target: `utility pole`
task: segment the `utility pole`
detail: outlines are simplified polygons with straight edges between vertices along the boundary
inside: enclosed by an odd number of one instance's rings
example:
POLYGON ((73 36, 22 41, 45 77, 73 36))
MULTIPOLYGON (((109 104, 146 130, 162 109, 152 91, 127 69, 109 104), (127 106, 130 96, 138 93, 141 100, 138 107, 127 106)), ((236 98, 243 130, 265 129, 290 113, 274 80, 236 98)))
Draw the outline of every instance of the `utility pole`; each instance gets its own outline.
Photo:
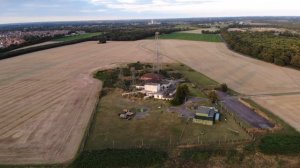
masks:
POLYGON ((120 67, 119 76, 118 76, 121 83, 120 84, 121 88, 124 89, 125 89, 126 86, 125 85, 124 78, 123 69, 124 68, 120 67))
POLYGON ((135 85, 135 81, 136 77, 135 76, 135 72, 136 72, 134 67, 133 66, 130 70, 132 75, 132 84, 130 85, 134 86, 135 85))

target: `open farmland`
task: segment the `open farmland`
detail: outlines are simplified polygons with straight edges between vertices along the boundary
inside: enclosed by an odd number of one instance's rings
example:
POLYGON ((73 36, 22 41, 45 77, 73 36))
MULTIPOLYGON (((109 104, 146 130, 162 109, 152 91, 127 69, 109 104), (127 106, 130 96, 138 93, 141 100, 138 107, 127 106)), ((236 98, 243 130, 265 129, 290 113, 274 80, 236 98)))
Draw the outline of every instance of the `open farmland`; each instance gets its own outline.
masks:
POLYGON ((74 157, 81 143, 85 131, 96 104, 100 88, 99 81, 90 77, 91 72, 98 68, 107 68, 113 66, 112 63, 144 61, 151 61, 151 53, 141 50, 138 46, 139 42, 116 42, 100 45, 95 42, 87 42, 74 45, 46 50, 0 61, 0 159, 0 164, 22 164, 33 163, 37 164, 58 163, 69 161, 74 157))
MULTIPOLYGON (((65 162, 71 160, 75 155, 81 143, 83 136, 96 104, 99 91, 101 90, 99 83, 96 79, 92 79, 90 75, 94 70, 113 66, 117 63, 143 61, 149 62, 153 60, 153 40, 145 40, 133 42, 110 42, 101 46, 95 42, 87 42, 33 53, 0 61, 0 164, 20 164, 33 163, 40 164, 65 162)), ((178 40, 161 40, 161 49, 164 55, 183 63, 219 82, 225 82, 233 89, 243 94, 254 95, 294 92, 300 92, 300 71, 281 67, 247 57, 242 56, 227 49, 223 43, 213 43, 178 40)), ((277 104, 272 107, 289 106, 288 101, 282 101, 281 104, 277 104)), ((290 106, 295 112, 300 113, 299 106, 290 106)), ((166 62, 172 61, 165 57, 166 62)), ((299 121, 300 114, 297 115, 299 121)))
MULTIPOLYGON (((221 83, 222 82, 227 83, 229 87, 242 94, 246 95, 259 96, 262 100, 264 96, 276 94, 280 94, 282 95, 290 93, 299 94, 290 97, 290 99, 285 96, 276 96, 276 103, 271 104, 265 101, 260 101, 260 105, 267 108, 271 111, 274 111, 276 115, 283 118, 288 124, 291 120, 291 125, 299 131, 300 127, 299 124, 292 124, 296 121, 300 121, 300 109, 299 105, 300 85, 300 71, 289 68, 278 66, 241 55, 230 50, 222 43, 210 43, 202 42, 167 40, 161 40, 161 49, 163 54, 187 65, 200 72, 221 83), (286 114, 285 106, 289 110, 291 115, 286 114)), ((150 51, 153 47, 151 43, 146 42, 142 42, 141 46, 150 51)))
MULTIPOLYGON (((213 43, 189 41, 169 40, 160 40, 161 47, 160 48, 163 54, 169 57, 185 64, 194 69, 219 82, 223 82, 228 83, 229 87, 240 93, 249 95, 281 93, 294 92, 300 92, 300 71, 288 68, 281 67, 244 56, 243 56, 228 49, 224 43, 213 43)), ((154 48, 153 43, 149 43, 148 41, 143 41, 141 45, 144 49, 151 50, 154 48)))

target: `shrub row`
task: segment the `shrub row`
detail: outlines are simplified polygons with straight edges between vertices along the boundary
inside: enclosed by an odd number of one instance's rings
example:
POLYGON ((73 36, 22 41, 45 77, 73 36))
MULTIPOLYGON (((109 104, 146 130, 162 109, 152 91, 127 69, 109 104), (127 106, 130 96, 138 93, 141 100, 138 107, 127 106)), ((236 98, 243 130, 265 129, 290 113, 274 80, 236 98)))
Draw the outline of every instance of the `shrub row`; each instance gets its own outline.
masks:
POLYGON ((96 40, 97 38, 98 37, 93 37, 91 38, 82 39, 76 40, 63 42, 55 43, 44 45, 32 47, 22 49, 14 50, 8 52, 2 53, 0 53, 0 60, 13 57, 20 55, 29 53, 53 48, 67 45, 74 44, 87 41, 96 40))
POLYGON ((260 144, 259 143, 259 148, 263 153, 270 154, 300 154, 300 135, 281 135, 275 134, 273 135, 269 135, 262 138, 260 144))
POLYGON ((106 149, 104 150, 84 151, 76 160, 71 167, 75 167, 73 168, 80 167, 87 167, 85 168, 93 167, 91 168, 98 167, 98 168, 105 167, 141 167, 158 166, 162 164, 167 160, 168 156, 167 152, 151 149, 106 149))

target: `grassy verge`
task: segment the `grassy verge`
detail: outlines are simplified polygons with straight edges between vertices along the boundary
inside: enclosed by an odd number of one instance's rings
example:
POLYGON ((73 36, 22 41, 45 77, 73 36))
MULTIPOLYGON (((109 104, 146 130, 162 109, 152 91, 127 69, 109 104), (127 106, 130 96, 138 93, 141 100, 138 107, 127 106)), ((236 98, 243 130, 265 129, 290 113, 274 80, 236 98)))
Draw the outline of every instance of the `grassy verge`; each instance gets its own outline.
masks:
POLYGON ((297 135, 288 135, 270 134, 272 135, 268 135, 262 138, 260 144, 259 143, 259 148, 263 153, 270 154, 300 154, 300 133, 297 137, 297 135))
POLYGON ((231 164, 236 164, 244 160, 244 155, 236 150, 234 149, 215 149, 211 148, 207 149, 203 148, 190 148, 192 149, 187 149, 182 151, 180 155, 181 158, 185 161, 191 161, 198 164, 207 165, 208 162, 211 162, 210 159, 217 156, 223 156, 227 157, 225 159, 226 164, 230 165, 231 164))
POLYGON ((97 32, 95 33, 89 33, 77 35, 71 36, 67 36, 60 38, 52 40, 54 41, 62 41, 60 42, 70 41, 84 39, 89 38, 103 34, 101 32, 97 32))
POLYGON ((106 150, 90 151, 84 151, 79 157, 73 164, 71 167, 75 168, 79 168, 83 167, 87 168, 92 167, 90 168, 99 167, 97 168, 106 167, 161 167, 161 166, 165 161, 168 157, 167 153, 163 151, 156 150, 150 149, 104 149, 106 150))
POLYGON ((187 33, 172 33, 170 34, 164 34, 160 36, 160 39, 172 39, 185 40, 198 41, 215 42, 222 42, 220 35, 214 34, 203 34, 187 33))

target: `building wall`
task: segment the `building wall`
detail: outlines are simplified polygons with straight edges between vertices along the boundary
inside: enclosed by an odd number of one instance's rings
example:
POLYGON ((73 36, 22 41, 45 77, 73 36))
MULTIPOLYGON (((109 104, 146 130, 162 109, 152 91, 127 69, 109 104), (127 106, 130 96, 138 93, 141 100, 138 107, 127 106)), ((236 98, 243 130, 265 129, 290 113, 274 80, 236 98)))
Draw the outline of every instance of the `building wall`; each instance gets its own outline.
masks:
POLYGON ((193 122, 196 123, 206 125, 213 125, 213 121, 207 120, 195 119, 194 117, 193 122))
POLYGON ((155 85, 151 84, 152 85, 147 85, 146 83, 145 87, 145 91, 150 92, 156 93, 160 91, 160 85, 159 84, 155 85))

